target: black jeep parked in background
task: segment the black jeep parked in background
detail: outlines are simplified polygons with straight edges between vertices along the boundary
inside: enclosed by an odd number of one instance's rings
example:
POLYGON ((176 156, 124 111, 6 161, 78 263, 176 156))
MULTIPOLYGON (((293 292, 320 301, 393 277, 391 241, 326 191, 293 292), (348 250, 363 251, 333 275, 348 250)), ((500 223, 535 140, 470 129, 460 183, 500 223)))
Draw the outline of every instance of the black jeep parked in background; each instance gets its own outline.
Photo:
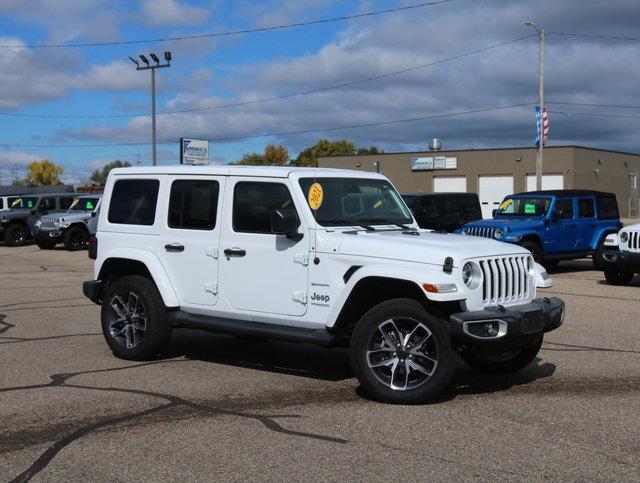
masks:
POLYGON ((0 217, 0 237, 10 246, 18 246, 22 245, 30 238, 33 225, 38 218, 46 214, 58 211, 64 211, 68 210, 76 196, 74 193, 62 193, 60 194, 48 194, 26 195, 15 197, 11 203, 10 210, 1 212, 0 217))
POLYGON ((407 193, 402 196, 407 205, 411 210, 417 222, 421 228, 452 232, 460 228, 466 223, 482 219, 481 207, 477 194, 473 193, 407 193))

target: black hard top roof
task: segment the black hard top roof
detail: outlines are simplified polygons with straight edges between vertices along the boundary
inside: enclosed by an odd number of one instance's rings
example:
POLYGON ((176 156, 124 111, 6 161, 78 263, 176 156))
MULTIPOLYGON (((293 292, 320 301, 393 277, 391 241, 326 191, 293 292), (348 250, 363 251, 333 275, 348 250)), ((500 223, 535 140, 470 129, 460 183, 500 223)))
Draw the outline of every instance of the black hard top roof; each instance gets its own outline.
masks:
POLYGON ((584 196, 607 197, 615 197, 615 194, 606 192, 602 192, 593 190, 588 190, 568 189, 566 190, 549 190, 533 191, 517 193, 516 196, 525 195, 555 196, 584 196))

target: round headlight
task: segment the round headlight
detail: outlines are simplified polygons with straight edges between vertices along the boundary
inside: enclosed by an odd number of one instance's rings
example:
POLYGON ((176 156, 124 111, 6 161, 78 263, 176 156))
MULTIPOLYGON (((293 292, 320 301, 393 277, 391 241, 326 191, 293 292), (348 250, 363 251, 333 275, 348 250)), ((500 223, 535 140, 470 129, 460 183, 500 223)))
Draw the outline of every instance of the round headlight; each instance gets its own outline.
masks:
POLYGON ((503 229, 496 229, 494 232, 494 237, 497 238, 503 238, 505 233, 503 229))
POLYGON ((474 289, 478 287, 481 281, 482 275, 478 266, 472 262, 466 262, 462 268, 462 276, 464 284, 468 287, 474 289))
POLYGON ((626 232, 621 232, 620 235, 620 241, 624 243, 626 243, 627 242, 629 238, 629 234, 626 232))
POLYGON ((469 233, 469 228, 463 228, 462 233, 466 235, 469 233))

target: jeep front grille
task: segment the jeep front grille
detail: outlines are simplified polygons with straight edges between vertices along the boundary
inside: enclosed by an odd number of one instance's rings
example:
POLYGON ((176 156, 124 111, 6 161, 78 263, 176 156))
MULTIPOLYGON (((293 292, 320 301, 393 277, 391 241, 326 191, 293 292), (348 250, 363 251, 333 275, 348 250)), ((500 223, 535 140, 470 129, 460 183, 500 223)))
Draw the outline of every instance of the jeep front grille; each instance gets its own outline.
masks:
POLYGON ((494 237, 495 228, 483 227, 467 227, 467 234, 469 235, 490 238, 494 237))
POLYGON ((483 274, 483 302, 485 306, 498 305, 519 300, 526 299, 529 294, 529 279, 527 267, 529 256, 525 255, 519 255, 517 256, 509 256, 480 260, 479 264, 483 274))
POLYGON ((640 252, 640 232, 629 232, 628 247, 629 251, 638 252, 640 252))
POLYGON ((41 221, 40 225, 40 229, 45 230, 52 230, 56 229, 55 224, 56 220, 52 219, 47 219, 45 218, 40 220, 41 221))

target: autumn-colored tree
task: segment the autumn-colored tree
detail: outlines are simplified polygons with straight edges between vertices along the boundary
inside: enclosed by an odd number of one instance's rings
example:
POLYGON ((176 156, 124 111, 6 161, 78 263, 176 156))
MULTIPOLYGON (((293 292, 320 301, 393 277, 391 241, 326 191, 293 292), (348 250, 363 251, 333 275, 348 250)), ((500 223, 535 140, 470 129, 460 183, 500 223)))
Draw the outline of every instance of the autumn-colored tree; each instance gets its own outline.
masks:
POLYGON ((44 160, 40 161, 35 161, 27 165, 27 169, 25 183, 30 186, 57 185, 63 184, 62 183, 59 176, 63 174, 63 168, 54 164, 54 163, 49 160, 44 160))
POLYGON ((257 153, 246 153, 239 161, 228 163, 234 165, 260 166, 264 165, 264 160, 263 156, 257 153))
POLYGON ((317 161, 320 156, 342 155, 347 155, 356 154, 356 148, 354 144, 346 140, 330 141, 326 139, 322 139, 313 146, 302 151, 299 155, 294 164, 298 166, 317 166, 317 161))
POLYGON ((266 146, 263 156, 264 161, 265 165, 276 166, 282 166, 288 163, 289 159, 289 153, 286 147, 282 145, 277 146, 270 144, 266 146))
POLYGON ((131 166, 130 162, 117 160, 105 164, 102 170, 96 170, 91 174, 90 180, 96 183, 103 185, 105 184, 109 173, 113 168, 129 167, 131 166))

